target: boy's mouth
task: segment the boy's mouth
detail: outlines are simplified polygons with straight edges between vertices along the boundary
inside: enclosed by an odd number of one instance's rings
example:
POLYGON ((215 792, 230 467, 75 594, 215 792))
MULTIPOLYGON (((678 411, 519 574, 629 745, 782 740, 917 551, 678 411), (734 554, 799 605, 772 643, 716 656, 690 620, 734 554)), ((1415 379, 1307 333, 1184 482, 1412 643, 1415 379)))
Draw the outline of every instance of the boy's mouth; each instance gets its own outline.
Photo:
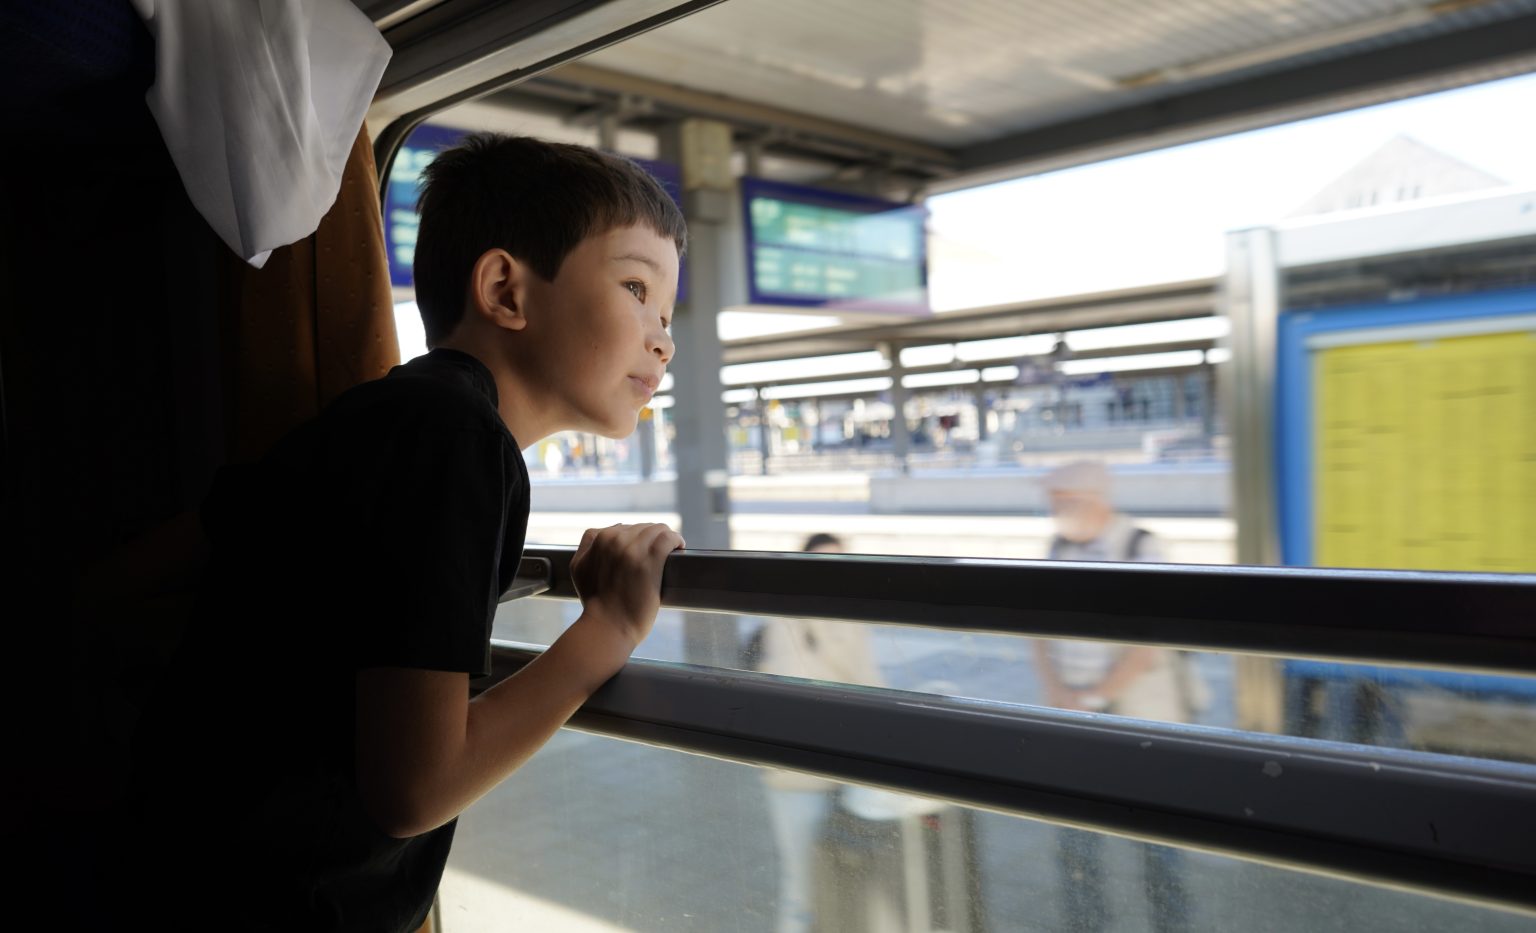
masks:
POLYGON ((660 377, 630 375, 629 378, 634 385, 648 397, 653 396, 659 385, 660 381, 660 377))

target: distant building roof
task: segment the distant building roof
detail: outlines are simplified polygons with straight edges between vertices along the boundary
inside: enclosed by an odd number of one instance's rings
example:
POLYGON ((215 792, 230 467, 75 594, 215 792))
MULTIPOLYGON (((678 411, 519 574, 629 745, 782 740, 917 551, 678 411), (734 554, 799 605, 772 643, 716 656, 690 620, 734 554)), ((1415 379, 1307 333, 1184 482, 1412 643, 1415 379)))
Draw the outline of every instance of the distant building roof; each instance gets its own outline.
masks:
POLYGON ((1295 217, 1308 216, 1504 186, 1507 182, 1405 135, 1398 135, 1321 189, 1288 216, 1295 217))

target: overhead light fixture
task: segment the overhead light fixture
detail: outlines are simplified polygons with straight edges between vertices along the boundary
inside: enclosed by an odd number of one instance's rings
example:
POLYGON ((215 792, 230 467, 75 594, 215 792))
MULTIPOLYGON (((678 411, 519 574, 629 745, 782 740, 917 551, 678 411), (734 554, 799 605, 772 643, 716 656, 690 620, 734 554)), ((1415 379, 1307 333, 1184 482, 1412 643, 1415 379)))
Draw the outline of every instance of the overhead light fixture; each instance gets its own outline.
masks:
POLYGON ((1042 355, 1049 352, 1056 342, 1053 334, 1033 334, 1021 336, 985 339, 958 343, 955 347, 955 358, 963 362, 1009 359, 1042 355))
POLYGON ((889 390, 894 382, 889 376, 872 378, 777 386, 767 387, 762 390, 761 397, 765 399, 788 399, 809 398, 833 395, 862 394, 872 394, 889 390))
POLYGON ((968 370, 906 375, 902 377, 902 385, 907 388, 931 388, 975 384, 979 379, 979 372, 973 368, 968 370))
POLYGON ((876 350, 824 356, 727 365, 721 368, 721 380, 724 385, 747 385, 791 379, 810 378, 878 371, 889 369, 890 362, 876 350))
POLYGON ((1069 332, 1067 339, 1072 349, 1079 352, 1145 345, 1175 343, 1200 340, 1213 340, 1228 336, 1231 322, 1224 316, 1205 317, 1122 325, 1069 332))
POLYGON ((920 368, 930 366, 949 365, 957 358, 954 344, 937 344, 901 348, 899 357, 902 366, 908 368, 920 368))
POLYGON ((1380 36, 1430 23, 1442 16, 1484 4, 1488 0, 1442 0, 1394 14, 1298 36, 1272 44, 1132 75, 1116 80, 1119 86, 1127 89, 1160 85, 1226 73, 1380 36))
POLYGON ((1088 375, 1106 372, 1195 367, 1206 361, 1205 350, 1188 350, 1159 353, 1062 361, 1058 367, 1063 375, 1088 375))

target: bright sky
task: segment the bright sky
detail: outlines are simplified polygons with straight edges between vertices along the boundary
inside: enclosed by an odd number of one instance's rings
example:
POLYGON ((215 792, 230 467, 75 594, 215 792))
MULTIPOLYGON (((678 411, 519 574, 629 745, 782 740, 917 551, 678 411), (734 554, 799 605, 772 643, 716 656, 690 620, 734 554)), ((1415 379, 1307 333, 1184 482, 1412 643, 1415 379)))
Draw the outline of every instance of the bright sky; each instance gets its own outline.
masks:
POLYGON ((1222 270, 1225 232, 1282 220, 1313 194, 1397 135, 1404 134, 1519 187, 1536 188, 1536 74, 1515 78, 934 197, 929 200, 932 235, 930 286, 934 308, 939 311, 1216 275, 1222 270))

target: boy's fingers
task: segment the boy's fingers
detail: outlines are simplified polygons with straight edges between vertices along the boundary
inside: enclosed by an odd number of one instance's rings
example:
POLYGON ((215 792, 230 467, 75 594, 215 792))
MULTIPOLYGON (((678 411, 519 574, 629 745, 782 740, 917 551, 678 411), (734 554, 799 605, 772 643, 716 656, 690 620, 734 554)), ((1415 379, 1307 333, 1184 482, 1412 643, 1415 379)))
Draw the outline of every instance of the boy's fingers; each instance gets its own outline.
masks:
POLYGON ((659 525, 658 532, 651 542, 651 551, 664 555, 683 547, 683 538, 665 525, 659 525))
POLYGON ((626 550, 631 559, 642 565, 650 565, 658 558, 671 550, 670 545, 663 549, 658 546, 658 542, 663 542, 670 531, 664 524, 648 524, 643 526, 637 526, 636 533, 627 543, 626 550))
POLYGON ((585 563, 585 559, 597 539, 598 529, 589 528, 583 534, 579 543, 577 553, 571 558, 571 565, 573 569, 585 563))

